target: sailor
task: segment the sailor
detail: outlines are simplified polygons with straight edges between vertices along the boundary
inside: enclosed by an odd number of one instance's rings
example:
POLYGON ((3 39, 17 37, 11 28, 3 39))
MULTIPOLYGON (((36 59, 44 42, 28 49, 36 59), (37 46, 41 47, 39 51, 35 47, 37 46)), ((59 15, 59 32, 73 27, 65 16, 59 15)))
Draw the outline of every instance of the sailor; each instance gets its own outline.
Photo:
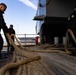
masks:
POLYGON ((0 3, 0 60, 5 59, 5 57, 3 57, 1 51, 3 47, 3 39, 1 35, 1 30, 2 28, 4 32, 8 32, 8 29, 5 22, 3 17, 4 11, 5 11, 7 7, 6 4, 2 3, 0 3))
MULTIPOLYGON (((68 22, 68 31, 70 28, 73 32, 75 37, 76 37, 76 6, 74 6, 73 12, 69 15, 68 22)), ((76 48, 76 44, 72 38, 70 34, 69 35, 69 41, 72 45, 72 46, 76 48)), ((76 55, 76 50, 74 50, 73 53, 73 55, 76 55)))

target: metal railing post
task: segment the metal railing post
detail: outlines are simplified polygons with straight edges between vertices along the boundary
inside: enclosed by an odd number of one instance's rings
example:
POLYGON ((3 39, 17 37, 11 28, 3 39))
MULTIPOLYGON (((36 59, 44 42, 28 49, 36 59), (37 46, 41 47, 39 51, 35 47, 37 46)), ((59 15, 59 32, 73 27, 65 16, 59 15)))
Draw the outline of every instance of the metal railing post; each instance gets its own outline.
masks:
POLYGON ((25 46, 26 44, 26 33, 25 35, 25 46))

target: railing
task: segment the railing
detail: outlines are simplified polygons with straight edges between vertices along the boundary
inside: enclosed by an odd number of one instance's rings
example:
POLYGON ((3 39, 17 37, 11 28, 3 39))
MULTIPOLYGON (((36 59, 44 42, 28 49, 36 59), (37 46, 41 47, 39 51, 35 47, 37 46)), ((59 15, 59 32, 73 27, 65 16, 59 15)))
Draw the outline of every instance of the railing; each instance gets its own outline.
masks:
MULTIPOLYGON (((40 36, 36 34, 16 34, 16 36, 19 42, 23 45, 36 45, 36 42, 35 41, 37 36, 40 36)), ((2 36, 4 40, 4 46, 7 46, 7 44, 4 34, 2 34, 2 36)), ((15 39, 15 44, 18 45, 18 44, 15 39)))

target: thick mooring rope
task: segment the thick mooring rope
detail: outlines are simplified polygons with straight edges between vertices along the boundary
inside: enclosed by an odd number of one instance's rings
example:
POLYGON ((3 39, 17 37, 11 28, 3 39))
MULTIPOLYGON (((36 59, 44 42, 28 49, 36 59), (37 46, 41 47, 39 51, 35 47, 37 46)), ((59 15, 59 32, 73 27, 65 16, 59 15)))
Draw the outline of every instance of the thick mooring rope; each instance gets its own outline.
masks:
MULTIPOLYGON (((2 67, 0 70, 0 75, 5 75, 5 74, 9 69, 18 67, 32 61, 39 60, 41 57, 35 53, 26 51, 24 50, 20 50, 15 44, 11 38, 11 37, 7 32, 6 35, 10 42, 10 44, 12 44, 15 49, 15 52, 22 56, 28 58, 25 60, 13 63, 11 63, 2 67)), ((16 60, 14 59, 14 57, 12 61, 16 60)), ((8 74, 9 74, 9 73, 8 72, 8 74)))
MULTIPOLYGON (((16 62, 15 61, 15 57, 17 56, 13 56, 12 62, 11 63, 4 66, 0 69, 0 75, 5 75, 6 71, 8 73, 6 75, 10 74, 9 73, 8 70, 12 69, 10 68, 15 68, 20 67, 20 66, 28 63, 36 60, 39 60, 41 57, 37 55, 34 55, 34 52, 39 52, 52 53, 59 53, 72 54, 70 53, 72 52, 68 51, 67 46, 68 42, 67 44, 68 40, 68 34, 69 32, 72 37, 75 43, 76 43, 76 39, 72 31, 73 30, 68 30, 66 33, 66 38, 65 47, 65 51, 55 50, 29 50, 22 46, 20 42, 18 40, 15 35, 13 35, 20 46, 21 48, 21 50, 17 47, 11 38, 11 37, 7 32, 6 34, 7 38, 9 38, 10 43, 14 46, 15 50, 15 52, 24 57, 26 57, 26 60, 21 60, 20 62, 20 60, 16 62)), ((15 53, 14 55, 16 55, 15 53)))
MULTIPOLYGON (((7 32, 6 35, 9 40, 15 49, 16 52, 23 56, 27 57, 28 58, 33 56, 33 52, 31 52, 25 51, 17 47, 16 45, 11 38, 11 37, 7 32)), ((34 56, 35 56, 35 55, 34 54, 34 56)), ((36 54, 36 56, 37 56, 37 55, 36 54)))
POLYGON ((70 33, 71 36, 75 43, 76 43, 76 38, 72 30, 70 29, 68 29, 66 33, 66 37, 65 46, 65 51, 68 51, 67 47, 69 38, 68 34, 70 33))
MULTIPOLYGON (((12 36, 14 36, 16 40, 19 45, 20 47, 21 45, 21 49, 24 50, 31 52, 37 52, 50 53, 60 53, 71 54, 71 52, 66 49, 68 48, 65 47, 65 51, 61 51, 56 49, 57 50, 29 50, 22 46, 21 43, 20 43, 15 35, 12 36)), ((68 34, 69 33, 66 33, 66 40, 68 37, 67 38, 68 34)), ((64 45, 66 46, 68 44, 64 45)), ((73 34, 72 33, 72 35, 73 35, 73 34)), ((67 43, 67 40, 66 41, 67 43)))
POLYGON ((16 68, 20 66, 28 63, 34 61, 38 60, 42 57, 36 56, 35 57, 31 57, 26 59, 26 60, 19 61, 15 63, 11 63, 6 65, 0 69, 0 75, 5 75, 6 72, 11 69, 16 68))

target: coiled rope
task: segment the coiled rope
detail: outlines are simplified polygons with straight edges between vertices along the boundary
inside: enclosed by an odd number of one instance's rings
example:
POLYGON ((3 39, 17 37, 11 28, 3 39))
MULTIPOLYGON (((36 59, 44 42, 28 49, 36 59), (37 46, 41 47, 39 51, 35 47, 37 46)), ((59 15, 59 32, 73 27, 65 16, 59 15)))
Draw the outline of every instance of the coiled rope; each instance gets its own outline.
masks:
MULTIPOLYGON (((10 63, 4 66, 0 69, 0 75, 5 75, 5 74, 9 69, 18 67, 22 65, 32 61, 36 61, 40 59, 41 59, 41 57, 35 53, 31 52, 23 51, 25 50, 20 50, 15 44, 11 38, 12 37, 8 34, 10 33, 6 33, 6 35, 10 42, 10 44, 12 44, 15 49, 15 52, 24 57, 26 57, 26 60, 20 61, 14 63, 10 63)), ((11 61, 13 61, 16 59, 12 58, 15 59, 11 61)), ((9 73, 8 72, 8 74, 9 74, 9 73)))

